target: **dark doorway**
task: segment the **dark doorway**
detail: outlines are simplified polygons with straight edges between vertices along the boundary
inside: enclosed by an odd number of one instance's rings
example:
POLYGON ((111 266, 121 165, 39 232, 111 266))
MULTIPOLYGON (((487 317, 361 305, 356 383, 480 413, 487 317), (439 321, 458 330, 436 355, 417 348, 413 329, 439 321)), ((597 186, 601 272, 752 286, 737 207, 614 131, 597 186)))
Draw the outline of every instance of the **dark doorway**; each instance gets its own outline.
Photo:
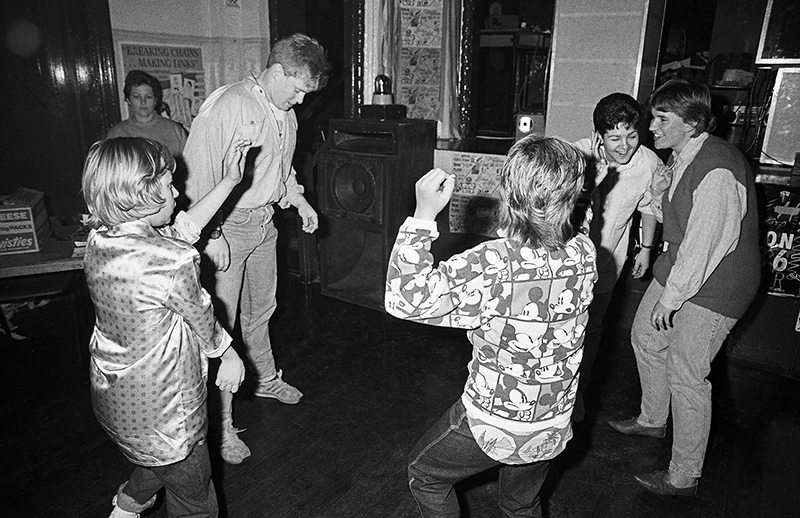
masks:
POLYGON ((1 194, 9 193, 22 186, 45 192, 49 214, 69 224, 83 208, 80 192, 80 178, 86 151, 95 139, 101 137, 109 126, 120 119, 115 80, 110 19, 107 0, 34 0, 25 2, 4 2, 0 10, 0 26, 4 44, 0 53, 0 68, 4 93, 0 98, 0 111, 3 121, 0 137, 3 158, 1 194))
POLYGON ((515 115, 520 113, 545 115, 550 50, 555 4, 554 0, 475 0, 472 14, 474 41, 472 86, 475 105, 470 111, 474 119, 474 134, 485 137, 514 138, 515 115))

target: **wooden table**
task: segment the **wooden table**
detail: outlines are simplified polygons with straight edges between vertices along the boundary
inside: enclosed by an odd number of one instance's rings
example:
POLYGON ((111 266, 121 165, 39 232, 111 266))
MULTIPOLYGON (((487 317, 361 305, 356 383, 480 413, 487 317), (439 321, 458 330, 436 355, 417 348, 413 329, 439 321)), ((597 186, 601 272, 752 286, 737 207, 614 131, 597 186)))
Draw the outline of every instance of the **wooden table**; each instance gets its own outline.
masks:
MULTIPOLYGON (((75 244, 70 240, 59 240, 51 237, 45 242, 40 251, 16 254, 0 255, 0 299, 4 303, 16 300, 34 299, 64 294, 70 297, 73 310, 76 343, 79 361, 83 361, 85 345, 88 341, 88 334, 84 328, 85 314, 81 295, 85 293, 83 275, 83 255, 74 256, 75 244)), ((11 332, 7 322, 2 322, 6 332, 11 332)))
POLYGON ((52 238, 46 240, 41 250, 37 252, 4 255, 0 255, 0 278, 21 277, 21 276, 80 270, 83 270, 83 256, 73 257, 74 246, 73 241, 59 240, 52 238))

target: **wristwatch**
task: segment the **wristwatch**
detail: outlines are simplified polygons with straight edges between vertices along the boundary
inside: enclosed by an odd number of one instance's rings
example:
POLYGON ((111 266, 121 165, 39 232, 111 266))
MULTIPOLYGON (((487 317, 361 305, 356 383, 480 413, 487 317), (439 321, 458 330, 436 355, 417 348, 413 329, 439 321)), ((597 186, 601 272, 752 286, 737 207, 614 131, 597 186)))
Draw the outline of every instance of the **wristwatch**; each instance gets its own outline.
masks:
POLYGON ((212 217, 211 222, 214 226, 212 231, 210 232, 209 237, 212 240, 219 239, 222 235, 221 225, 223 221, 223 215, 221 211, 216 211, 218 212, 212 217))

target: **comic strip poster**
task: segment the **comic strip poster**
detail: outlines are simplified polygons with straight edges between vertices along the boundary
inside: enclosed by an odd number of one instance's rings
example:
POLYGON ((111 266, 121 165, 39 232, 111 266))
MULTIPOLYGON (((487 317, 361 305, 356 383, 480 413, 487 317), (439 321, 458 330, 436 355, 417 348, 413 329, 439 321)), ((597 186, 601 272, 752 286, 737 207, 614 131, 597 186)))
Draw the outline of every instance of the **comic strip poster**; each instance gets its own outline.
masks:
POLYGON ((408 109, 408 116, 414 118, 438 120, 441 74, 442 32, 442 0, 400 0, 401 33, 400 64, 400 77, 398 83, 398 103, 406 105, 408 109))
MULTIPOLYGON (((122 81, 130 70, 141 70, 155 77, 161 82, 164 100, 168 108, 167 112, 161 114, 180 123, 188 130, 206 96, 203 66, 202 49, 198 47, 174 46, 133 43, 120 43, 120 55, 123 71, 122 81)), ((127 105, 122 99, 123 117, 127 117, 127 105)))
POLYGON ((500 211, 499 177, 506 156, 486 154, 449 151, 436 151, 434 166, 456 175, 456 184, 449 207, 450 232, 481 235, 488 237, 498 237, 497 230, 499 225, 500 211))
POLYGON ((441 47, 441 34, 442 13, 441 9, 421 8, 401 8, 401 17, 402 43, 404 48, 417 47, 428 47, 432 48, 441 47))
POLYGON ((429 85, 438 84, 438 79, 440 75, 441 49, 436 49, 419 47, 407 48, 401 48, 400 56, 401 84, 406 85, 429 85))
POLYGON ((400 85, 399 96, 401 100, 401 104, 405 104, 408 108, 409 118, 438 120, 439 96, 439 87, 427 85, 400 85))

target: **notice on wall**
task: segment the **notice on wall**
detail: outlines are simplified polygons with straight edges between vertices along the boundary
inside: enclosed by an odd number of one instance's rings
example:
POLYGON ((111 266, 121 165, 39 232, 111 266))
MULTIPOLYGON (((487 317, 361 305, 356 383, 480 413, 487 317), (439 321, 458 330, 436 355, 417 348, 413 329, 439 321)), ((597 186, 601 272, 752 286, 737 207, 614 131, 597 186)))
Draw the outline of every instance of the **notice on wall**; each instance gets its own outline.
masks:
POLYGON ((498 237, 497 232, 500 216, 500 203, 499 184, 500 172, 505 159, 504 155, 498 155, 436 150, 434 158, 434 166, 456 175, 456 184, 449 207, 450 232, 473 234, 489 237, 498 237))
POLYGON ((408 106, 408 117, 435 120, 439 118, 441 74, 442 36, 442 0, 400 0, 401 41, 400 56, 400 75, 397 91, 397 103, 408 106))
POLYGON ((775 295, 800 297, 800 190, 774 185, 762 185, 765 194, 766 206, 763 216, 761 244, 765 262, 762 274, 763 287, 767 292, 775 295))
MULTIPOLYGON (((202 49, 198 47, 174 46, 133 43, 121 43, 120 57, 123 70, 123 78, 131 70, 141 70, 155 77, 161 82, 164 100, 169 108, 168 113, 161 114, 180 123, 188 130, 206 96, 203 63, 202 49)), ((123 102, 123 115, 127 116, 127 105, 123 102)))

